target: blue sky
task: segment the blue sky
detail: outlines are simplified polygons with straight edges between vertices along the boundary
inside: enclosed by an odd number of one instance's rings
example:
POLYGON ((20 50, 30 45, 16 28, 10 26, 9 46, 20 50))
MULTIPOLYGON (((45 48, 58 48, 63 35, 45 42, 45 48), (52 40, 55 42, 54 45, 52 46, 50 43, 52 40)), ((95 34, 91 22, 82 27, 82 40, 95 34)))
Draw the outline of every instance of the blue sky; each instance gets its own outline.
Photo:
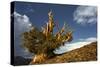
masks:
MULTIPOLYGON (((97 37, 97 7, 93 6, 89 6, 73 5, 64 5, 60 4, 62 5, 54 4, 43 4, 39 3, 23 2, 15 2, 14 15, 16 24, 15 27, 15 44, 20 44, 18 43, 18 39, 20 40, 19 36, 20 34, 20 32, 24 32, 30 29, 32 25, 37 27, 40 28, 41 28, 41 26, 45 24, 48 20, 48 13, 50 10, 51 9, 53 13, 54 17, 54 21, 58 23, 60 28, 63 26, 64 22, 67 22, 68 25, 70 25, 70 27, 74 30, 73 35, 73 41, 71 42, 84 41, 90 38, 91 40, 93 39, 94 41, 97 37), (19 29, 22 28, 22 30, 19 29), (18 32, 19 34, 17 34, 18 32)), ((20 51, 17 51, 17 50, 20 50, 19 46, 17 45, 17 47, 15 47, 15 48, 17 52, 17 54, 19 53, 20 55, 20 51)), ((55 28, 54 31, 57 31, 57 28, 55 28)))

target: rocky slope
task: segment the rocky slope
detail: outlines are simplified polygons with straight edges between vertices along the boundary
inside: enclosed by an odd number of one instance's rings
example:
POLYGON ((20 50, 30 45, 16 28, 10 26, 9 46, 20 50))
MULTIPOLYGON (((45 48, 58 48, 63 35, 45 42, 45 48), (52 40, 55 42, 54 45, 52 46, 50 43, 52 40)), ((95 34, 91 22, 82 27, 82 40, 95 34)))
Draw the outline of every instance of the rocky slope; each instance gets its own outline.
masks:
POLYGON ((77 49, 70 51, 58 56, 52 58, 42 63, 59 63, 72 62, 79 62, 83 61, 81 62, 86 61, 96 61, 97 59, 97 42, 93 42, 93 43, 87 45, 77 49))

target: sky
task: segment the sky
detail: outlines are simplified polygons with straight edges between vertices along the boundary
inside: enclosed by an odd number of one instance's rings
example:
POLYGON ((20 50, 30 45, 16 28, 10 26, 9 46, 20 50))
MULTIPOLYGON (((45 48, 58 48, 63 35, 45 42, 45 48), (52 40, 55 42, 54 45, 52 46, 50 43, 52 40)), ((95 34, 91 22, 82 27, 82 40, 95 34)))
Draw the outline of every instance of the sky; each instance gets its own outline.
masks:
MULTIPOLYGON (((65 46, 63 46, 53 52, 58 53, 63 53, 63 52, 71 50, 77 48, 82 47, 82 46, 91 42, 93 42, 97 40, 97 7, 95 6, 82 5, 78 5, 60 4, 61 5, 57 4, 46 4, 46 3, 44 4, 40 3, 24 2, 15 2, 14 9, 14 13, 11 15, 14 16, 14 35, 15 33, 14 38, 15 36, 14 40, 15 44, 14 42, 14 48, 15 56, 20 55, 25 57, 30 55, 30 56, 32 55, 27 52, 27 51, 22 49, 21 44, 21 36, 20 38, 22 32, 28 31, 30 30, 32 26, 34 26, 40 29, 42 25, 43 26, 48 20, 48 13, 51 9, 52 10, 54 17, 54 21, 59 24, 59 28, 61 28, 63 25, 65 21, 73 30, 73 41, 70 43, 66 43, 65 46)), ((56 26, 54 30, 55 32, 57 31, 57 27, 56 26)))

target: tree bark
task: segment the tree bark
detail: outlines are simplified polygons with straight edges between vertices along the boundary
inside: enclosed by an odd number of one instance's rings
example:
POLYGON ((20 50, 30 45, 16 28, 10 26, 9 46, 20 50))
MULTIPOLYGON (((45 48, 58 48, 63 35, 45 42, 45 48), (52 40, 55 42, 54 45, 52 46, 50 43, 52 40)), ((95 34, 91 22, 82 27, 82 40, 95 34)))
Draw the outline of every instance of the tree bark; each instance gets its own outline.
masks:
POLYGON ((30 63, 31 64, 41 63, 47 59, 47 57, 48 59, 47 54, 42 53, 40 54, 35 55, 30 63))

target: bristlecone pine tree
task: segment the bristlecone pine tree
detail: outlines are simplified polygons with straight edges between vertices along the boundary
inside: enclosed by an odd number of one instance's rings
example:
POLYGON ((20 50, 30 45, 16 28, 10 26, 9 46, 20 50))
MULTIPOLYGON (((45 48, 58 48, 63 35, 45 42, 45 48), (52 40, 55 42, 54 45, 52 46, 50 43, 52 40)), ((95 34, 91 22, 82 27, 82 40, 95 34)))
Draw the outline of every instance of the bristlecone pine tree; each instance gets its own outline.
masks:
POLYGON ((33 56, 33 60, 29 63, 32 64, 37 63, 41 63, 46 60, 56 55, 54 53, 53 51, 57 48, 64 44, 66 42, 68 42, 72 41, 72 30, 69 28, 70 27, 64 24, 64 25, 60 30, 59 28, 57 33, 52 32, 54 31, 54 27, 55 27, 58 25, 54 23, 54 21, 52 12, 51 10, 48 14, 48 20, 47 24, 43 27, 41 27, 41 30, 40 30, 35 27, 33 27, 30 31, 26 32, 25 32, 22 34, 23 46, 25 48, 30 52, 36 54, 33 56))

